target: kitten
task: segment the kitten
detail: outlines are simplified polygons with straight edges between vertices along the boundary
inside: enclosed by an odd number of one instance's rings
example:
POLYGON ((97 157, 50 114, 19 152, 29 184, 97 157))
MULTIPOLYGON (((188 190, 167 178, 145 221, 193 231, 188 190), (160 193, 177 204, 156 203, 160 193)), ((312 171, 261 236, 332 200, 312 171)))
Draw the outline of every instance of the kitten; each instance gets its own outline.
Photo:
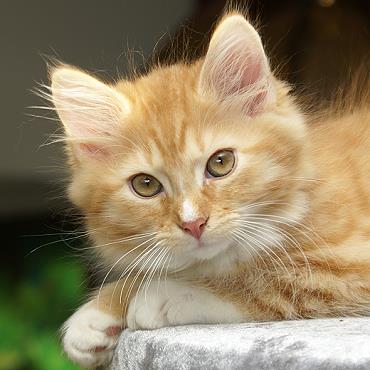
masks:
POLYGON ((96 367, 109 361, 120 331, 124 328, 156 329, 164 326, 197 323, 231 323, 247 321, 370 315, 370 191, 370 123, 369 94, 363 96, 363 104, 356 109, 322 115, 314 122, 308 122, 289 93, 289 86, 273 76, 259 36, 255 30, 241 15, 233 13, 224 17, 213 34, 206 57, 190 65, 183 63, 157 68, 133 81, 120 81, 114 85, 108 85, 73 67, 59 66, 52 70, 51 98, 64 126, 72 177, 69 193, 72 200, 83 211, 96 256, 107 268, 107 278, 115 276, 115 282, 103 284, 100 290, 65 323, 63 330, 64 349, 70 358, 84 367, 96 367))

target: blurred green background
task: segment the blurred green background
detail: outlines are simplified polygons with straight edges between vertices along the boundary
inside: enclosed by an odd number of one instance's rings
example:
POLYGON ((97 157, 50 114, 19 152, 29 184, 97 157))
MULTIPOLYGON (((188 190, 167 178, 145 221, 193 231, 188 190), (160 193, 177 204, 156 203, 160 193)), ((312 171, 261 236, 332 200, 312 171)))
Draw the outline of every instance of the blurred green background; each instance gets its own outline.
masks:
MULTIPOLYGON (((8 259, 8 263, 3 265, 0 274, 0 370, 20 370, 36 369, 40 370, 63 369, 78 369, 62 356, 58 333, 61 324, 81 302, 86 290, 86 270, 77 258, 76 254, 81 244, 80 238, 63 241, 70 238, 72 234, 68 231, 56 232, 51 226, 51 220, 54 226, 64 224, 59 219, 37 217, 39 218, 19 223, 19 228, 25 233, 15 238, 8 237, 8 241, 14 241, 12 254, 8 259), (41 234, 34 234, 36 229, 41 234)), ((14 223, 4 228, 6 237, 7 230, 14 230, 14 223)))
MULTIPOLYGON (((57 123, 37 116, 44 116, 44 112, 31 110, 26 107, 43 104, 31 91, 40 82, 47 82, 47 71, 44 55, 51 56, 94 72, 109 80, 125 75, 128 71, 127 48, 133 50, 134 63, 139 71, 155 48, 156 58, 165 59, 174 46, 181 52, 185 40, 190 39, 190 55, 195 57, 204 51, 210 31, 225 5, 226 0, 107 0, 68 0, 58 1, 36 0, 0 0, 0 43, 1 47, 0 70, 0 218, 1 241, 0 268, 0 370, 47 370, 78 369, 62 355, 58 332, 61 325, 81 303, 87 291, 99 284, 99 277, 81 252, 88 242, 82 236, 78 213, 65 199, 64 191, 68 177, 65 167, 63 151, 60 145, 43 146, 51 134, 61 129, 57 123)), ((259 19, 260 30, 273 66, 300 91, 321 100, 327 99, 340 82, 348 79, 349 72, 369 57, 370 33, 370 0, 255 0, 251 1, 233 0, 232 2, 248 8, 252 19, 259 19)))

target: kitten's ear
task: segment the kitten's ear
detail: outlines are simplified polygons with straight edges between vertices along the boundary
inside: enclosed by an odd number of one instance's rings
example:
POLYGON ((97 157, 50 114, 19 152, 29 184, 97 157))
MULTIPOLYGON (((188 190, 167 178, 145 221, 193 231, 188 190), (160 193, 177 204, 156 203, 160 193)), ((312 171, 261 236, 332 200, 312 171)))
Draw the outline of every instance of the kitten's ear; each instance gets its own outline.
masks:
POLYGON ((274 101, 275 95, 271 82, 271 73, 268 61, 264 51, 260 37, 254 28, 240 15, 231 15, 224 19, 216 29, 211 39, 210 43, 200 75, 199 86, 199 93, 213 96, 220 101, 232 105, 238 105, 248 116, 253 116, 264 110, 267 104, 274 101))
POLYGON ((119 134, 119 123, 121 119, 129 114, 130 109, 130 105, 127 99, 112 88, 89 75, 76 69, 65 67, 59 67, 51 72, 52 85, 51 83, 52 100, 55 106, 57 112, 64 126, 67 137, 73 148, 77 151, 77 155, 99 156, 108 154, 107 150, 114 140, 119 134))

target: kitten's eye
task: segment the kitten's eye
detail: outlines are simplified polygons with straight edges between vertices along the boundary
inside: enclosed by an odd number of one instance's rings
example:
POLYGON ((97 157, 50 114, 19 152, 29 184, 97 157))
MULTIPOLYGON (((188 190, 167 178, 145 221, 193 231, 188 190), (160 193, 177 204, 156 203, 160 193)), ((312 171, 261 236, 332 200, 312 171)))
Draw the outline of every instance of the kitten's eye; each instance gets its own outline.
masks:
POLYGON ((231 172, 234 167, 235 163, 235 158, 234 154, 232 150, 220 150, 212 155, 209 159, 206 166, 206 170, 207 174, 211 177, 217 177, 215 178, 223 177, 227 175, 231 172))
POLYGON ((157 179, 150 175, 144 174, 139 174, 134 176, 131 180, 131 186, 135 193, 142 197, 152 197, 158 194, 162 191, 162 185, 157 179))

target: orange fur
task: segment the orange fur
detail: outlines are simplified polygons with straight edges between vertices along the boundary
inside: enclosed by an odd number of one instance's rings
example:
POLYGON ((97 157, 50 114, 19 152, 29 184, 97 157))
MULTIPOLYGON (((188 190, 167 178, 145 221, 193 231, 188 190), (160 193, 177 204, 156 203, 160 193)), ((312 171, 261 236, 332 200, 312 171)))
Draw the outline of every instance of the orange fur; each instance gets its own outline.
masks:
MULTIPOLYGON (((122 298, 112 300, 114 309, 106 304, 112 295, 112 285, 102 290, 103 309, 119 312, 123 311, 122 297, 130 297, 141 279, 151 277, 146 272, 158 256, 154 277, 168 269, 167 275, 206 287, 219 296, 238 305, 248 320, 263 320, 370 314, 370 140, 369 86, 365 86, 362 106, 329 111, 315 119, 303 116, 285 84, 272 76, 269 85, 276 95, 262 112, 246 117, 246 113, 213 94, 199 94, 199 78, 204 63, 202 59, 190 65, 184 63, 156 68, 149 73, 132 81, 121 81, 109 88, 128 102, 129 112, 119 118, 109 134, 103 132, 101 137, 92 139, 93 155, 80 152, 90 137, 67 137, 73 171, 70 198, 83 210, 98 259, 110 268, 118 280, 126 268, 131 280, 131 284, 117 284, 122 298), (224 179, 211 181, 201 179, 208 159, 216 150, 233 147, 237 154, 237 166, 233 174, 224 179), (205 246, 195 246, 179 227, 183 216, 182 203, 189 198, 197 214, 209 218, 205 234, 205 246), (151 174, 162 182, 166 193, 152 199, 140 199, 133 195, 127 183, 132 175, 143 172, 151 174), (164 266, 159 264, 159 251, 140 261, 144 248, 154 246, 168 248, 168 254, 162 254, 164 266), (241 222, 243 206, 258 206, 258 212, 248 213, 249 225, 241 222), (222 244, 228 244, 226 250, 218 247, 222 244), (135 260, 140 262, 128 268, 135 260)), ((53 71, 53 81, 62 80, 61 74, 71 70, 63 66, 53 71)), ((52 86, 54 101, 58 92, 52 86)))

